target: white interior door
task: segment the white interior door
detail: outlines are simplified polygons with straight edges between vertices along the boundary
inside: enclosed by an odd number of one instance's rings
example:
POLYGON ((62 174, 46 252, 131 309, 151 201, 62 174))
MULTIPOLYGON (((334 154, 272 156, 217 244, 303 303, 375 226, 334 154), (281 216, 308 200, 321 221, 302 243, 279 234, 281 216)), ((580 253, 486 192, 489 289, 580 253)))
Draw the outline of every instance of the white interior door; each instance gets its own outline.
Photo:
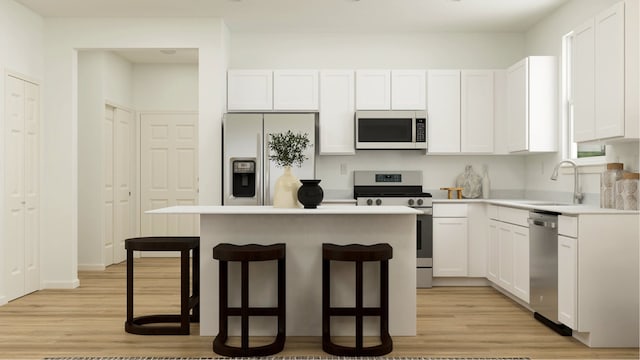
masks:
POLYGON ((141 236, 163 235, 180 236, 199 236, 199 215, 175 215, 145 214, 145 211, 169 206, 184 205, 194 205, 198 203, 198 115, 194 113, 142 113, 140 117, 141 124, 140 175, 141 183, 140 187, 141 201, 141 236))
POLYGON ((114 151, 114 172, 115 196, 114 200, 115 210, 114 217, 115 221, 114 234, 115 232, 113 258, 115 264, 125 260, 125 250, 124 243, 126 239, 132 237, 134 233, 134 215, 132 212, 132 176, 132 157, 135 152, 132 145, 132 129, 133 117, 131 112, 120 108, 116 108, 114 123, 115 128, 114 151))
POLYGON ((115 108, 109 105, 108 104, 105 108, 103 139, 103 162, 104 166, 103 193, 103 210, 104 222, 103 239, 104 251, 103 253, 105 266, 114 263, 114 230, 115 226, 114 219, 114 201, 115 197, 114 190, 114 153, 113 149, 114 143, 114 130, 115 108))
POLYGON ((133 236, 135 214, 133 213, 132 194, 132 157, 134 153, 132 132, 133 116, 131 111, 109 105, 105 105, 103 141, 104 185, 103 191, 104 195, 104 217, 105 226, 103 234, 104 254, 104 264, 108 265, 121 262, 125 260, 124 240, 133 236))
POLYGON ((6 203, 5 212, 6 244, 4 273, 6 281, 7 300, 11 300, 39 289, 39 123, 39 89, 37 85, 12 76, 6 76, 6 113, 5 144, 5 193, 6 203))

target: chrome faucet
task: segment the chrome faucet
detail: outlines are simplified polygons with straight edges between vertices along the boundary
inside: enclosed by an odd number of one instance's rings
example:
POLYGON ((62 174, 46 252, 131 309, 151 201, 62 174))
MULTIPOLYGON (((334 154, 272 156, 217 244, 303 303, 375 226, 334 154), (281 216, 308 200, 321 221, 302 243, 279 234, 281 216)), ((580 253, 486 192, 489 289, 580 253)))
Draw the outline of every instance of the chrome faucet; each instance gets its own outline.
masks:
POLYGON ((574 182, 573 203, 581 204, 584 197, 584 194, 579 191, 579 179, 578 166, 574 161, 570 160, 561 160, 555 167, 552 174, 550 179, 556 181, 558 176, 559 169, 562 163, 567 163, 573 166, 574 170, 574 182))

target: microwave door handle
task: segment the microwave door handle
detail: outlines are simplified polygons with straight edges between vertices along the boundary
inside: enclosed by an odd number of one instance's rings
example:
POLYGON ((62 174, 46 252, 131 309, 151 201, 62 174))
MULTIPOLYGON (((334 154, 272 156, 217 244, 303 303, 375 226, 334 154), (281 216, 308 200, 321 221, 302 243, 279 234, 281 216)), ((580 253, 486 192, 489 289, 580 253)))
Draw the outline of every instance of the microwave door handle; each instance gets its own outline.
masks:
POLYGON ((416 118, 415 111, 414 114, 412 116, 412 143, 415 144, 416 142, 416 118))

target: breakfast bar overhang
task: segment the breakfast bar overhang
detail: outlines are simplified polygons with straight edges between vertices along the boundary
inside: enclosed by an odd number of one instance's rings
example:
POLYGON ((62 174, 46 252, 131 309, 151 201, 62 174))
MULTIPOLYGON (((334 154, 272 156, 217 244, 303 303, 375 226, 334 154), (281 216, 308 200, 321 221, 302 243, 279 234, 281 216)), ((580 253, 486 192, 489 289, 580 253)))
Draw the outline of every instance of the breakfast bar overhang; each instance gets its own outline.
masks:
MULTIPOLYGON (((322 243, 332 243, 340 245, 389 243, 393 249, 393 257, 389 263, 389 331, 392 336, 416 336, 416 217, 420 211, 402 206, 367 207, 345 206, 321 206, 316 209, 285 209, 266 206, 177 206, 149 211, 150 214, 200 214, 200 336, 215 336, 218 332, 218 262, 212 258, 212 248, 220 243, 243 244, 286 244, 286 336, 322 336, 322 243)), ((275 264, 266 262, 250 265, 250 303, 254 306, 273 306, 276 302, 276 287, 275 264)), ((355 279, 353 265, 337 262, 332 268, 332 279, 339 279, 331 285, 331 302, 333 306, 353 306, 355 279)), ((377 264, 364 264, 364 306, 379 306, 377 264)), ((251 319, 252 335, 274 335, 274 320, 270 318, 251 319)), ((354 320, 346 318, 337 318, 332 323, 332 334, 347 336, 354 334, 354 320)), ((365 335, 377 335, 377 321, 365 321, 365 335)), ((229 284, 239 283, 239 268, 229 267, 229 284)), ((239 291, 230 291, 229 304, 239 303, 240 297, 239 291)), ((238 323, 230 322, 230 336, 239 334, 238 323)))

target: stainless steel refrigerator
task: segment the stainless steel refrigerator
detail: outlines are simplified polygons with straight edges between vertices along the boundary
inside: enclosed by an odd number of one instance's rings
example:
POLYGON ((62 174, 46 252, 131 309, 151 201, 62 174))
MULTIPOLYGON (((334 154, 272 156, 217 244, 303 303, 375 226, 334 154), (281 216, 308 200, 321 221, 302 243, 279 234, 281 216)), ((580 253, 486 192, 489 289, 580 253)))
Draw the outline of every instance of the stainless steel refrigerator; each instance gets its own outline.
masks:
POLYGON ((311 113, 229 113, 224 115, 223 124, 223 205, 271 205, 273 200, 274 183, 283 172, 283 169, 276 166, 269 158, 270 153, 268 148, 269 134, 285 132, 289 130, 295 133, 307 133, 310 140, 310 147, 305 150, 305 154, 308 158, 300 168, 294 166, 292 170, 293 174, 300 179, 315 179, 315 131, 316 115, 311 113))

